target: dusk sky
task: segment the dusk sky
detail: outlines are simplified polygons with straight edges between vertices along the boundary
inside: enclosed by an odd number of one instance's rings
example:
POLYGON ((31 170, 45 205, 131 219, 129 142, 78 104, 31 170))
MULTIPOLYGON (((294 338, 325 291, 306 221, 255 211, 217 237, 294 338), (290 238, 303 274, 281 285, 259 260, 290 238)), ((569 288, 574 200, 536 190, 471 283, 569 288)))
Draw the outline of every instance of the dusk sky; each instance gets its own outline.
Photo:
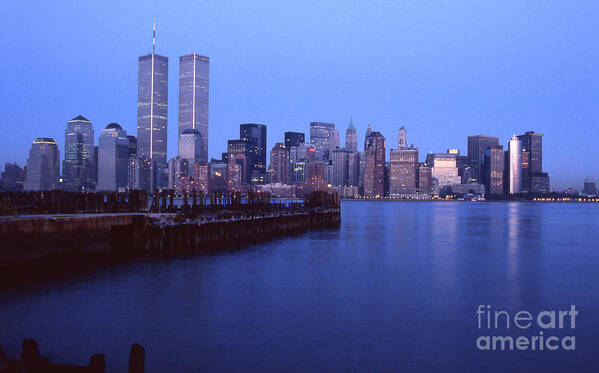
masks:
POLYGON ((408 143, 419 147, 421 162, 429 151, 440 152, 457 147, 465 155, 468 135, 482 134, 498 136, 504 146, 512 135, 531 130, 543 133, 544 171, 549 172, 553 190, 572 186, 580 190, 585 176, 599 176, 599 66, 599 1, 434 1, 218 1, 139 1, 6 1, 0 14, 2 52, 0 103, 0 162, 25 163, 31 143, 36 137, 55 137, 64 158, 64 131, 68 120, 80 114, 91 120, 97 135, 109 122, 117 122, 131 134, 136 135, 137 57, 152 51, 152 17, 158 17, 157 53, 169 57, 169 108, 168 157, 176 156, 178 105, 178 57, 192 52, 210 56, 210 156, 217 157, 226 149, 226 140, 239 137, 239 123, 256 122, 268 125, 268 150, 282 138, 285 130, 306 132, 308 140, 309 121, 334 122, 343 139, 351 115, 357 128, 361 148, 368 123, 386 137, 386 149, 397 148, 397 131, 402 124, 408 130, 408 143))

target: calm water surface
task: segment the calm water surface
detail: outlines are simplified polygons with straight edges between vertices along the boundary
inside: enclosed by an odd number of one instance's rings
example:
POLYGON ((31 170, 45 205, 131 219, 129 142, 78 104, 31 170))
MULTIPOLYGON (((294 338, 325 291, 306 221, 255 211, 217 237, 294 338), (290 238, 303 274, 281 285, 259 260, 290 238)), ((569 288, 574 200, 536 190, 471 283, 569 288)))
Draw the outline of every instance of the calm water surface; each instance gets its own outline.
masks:
MULTIPOLYGON (((599 368, 599 205, 578 204, 376 202, 343 202, 340 229, 312 231, 302 235, 274 240, 223 253, 119 265, 45 283, 0 290, 0 343, 9 356, 18 355, 22 338, 33 337, 39 341, 42 353, 53 361, 86 364, 93 353, 105 352, 109 371, 126 371, 130 343, 137 342, 145 346, 147 372, 222 371, 338 372, 356 371, 457 372, 596 372, 599 368), (579 311, 575 330, 565 334, 576 336, 576 351, 526 351, 480 352, 476 347, 476 337, 490 333, 477 329, 476 308, 480 303, 512 312, 568 309, 574 303, 579 311)), ((501 330, 497 335, 527 335, 510 330, 501 330)))

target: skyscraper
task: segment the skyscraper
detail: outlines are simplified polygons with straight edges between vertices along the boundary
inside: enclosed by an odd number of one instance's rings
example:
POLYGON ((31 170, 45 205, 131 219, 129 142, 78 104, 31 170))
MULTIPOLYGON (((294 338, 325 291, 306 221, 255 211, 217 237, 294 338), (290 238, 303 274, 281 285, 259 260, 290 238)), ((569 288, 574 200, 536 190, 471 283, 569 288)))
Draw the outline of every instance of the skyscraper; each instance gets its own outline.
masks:
POLYGON ((390 181, 389 192, 391 196, 403 197, 416 194, 418 187, 418 149, 413 147, 407 148, 395 149, 390 151, 390 181))
POLYGON ((337 146, 339 145, 338 133, 335 129, 335 123, 315 122, 310 122, 310 142, 314 147, 316 151, 316 156, 317 160, 323 160, 326 154, 337 146))
POLYGON ((289 184, 290 172, 290 157, 289 150, 281 143, 276 143, 270 153, 270 166, 269 168, 271 172, 272 178, 271 182, 276 183, 289 184))
POLYGON ((245 141, 248 145, 248 155, 247 159, 248 163, 248 168, 251 175, 251 184, 263 184, 265 180, 266 168, 266 153, 267 139, 266 125, 251 123, 240 125, 240 140, 245 141))
POLYGON ((479 183, 484 183, 483 167, 484 158, 486 151, 490 146, 499 144, 499 139, 495 137, 480 135, 468 136, 468 157, 471 170, 471 177, 475 179, 479 183))
POLYGON ((166 186, 167 168, 167 126, 168 104, 168 58, 155 54, 155 24, 154 22, 153 44, 152 53, 139 57, 138 84, 137 125, 138 157, 142 158, 139 163, 150 162, 149 185, 139 185, 143 189, 151 190, 166 186))
POLYGON ((346 186, 349 185, 349 156, 353 153, 346 149, 337 148, 331 151, 330 156, 332 163, 332 171, 331 184, 336 187, 346 186))
POLYGON ((428 153, 426 162, 431 168, 431 177, 437 180, 439 188, 459 184, 461 184, 461 179, 458 174, 457 161, 457 154, 447 153, 428 153))
POLYGON ((305 143, 305 135, 304 133, 296 132, 285 132, 284 135, 285 146, 287 149, 291 149, 291 147, 296 146, 296 147, 300 145, 301 144, 305 143))
POLYGON ((350 118, 350 122, 348 127, 346 131, 345 140, 345 148, 353 152, 357 152, 357 132, 355 127, 353 123, 353 118, 350 118))
POLYGON ((506 181, 505 186, 507 194, 517 194, 521 192, 522 188, 521 181, 522 183, 522 162, 521 158, 522 152, 522 144, 515 134, 508 143, 508 148, 505 161, 506 163, 506 181))
POLYGON ((60 189, 59 175, 60 177, 60 153, 57 144, 53 138, 37 138, 33 143, 29 153, 29 157, 27 161, 26 175, 26 179, 24 183, 24 191, 42 191, 60 189))
POLYGON ((179 135, 179 157, 188 161, 190 165, 192 165, 197 162, 206 162, 203 158, 204 145, 203 142, 203 137, 198 129, 186 129, 179 135))
POLYGON ((500 195, 504 193, 504 151, 502 145, 493 145, 488 148, 487 149, 484 160, 484 170, 485 178, 484 176, 486 193, 492 195, 500 195))
POLYGON ((366 149, 364 153, 366 159, 364 169, 364 195, 370 197, 384 197, 385 181, 385 138, 379 131, 371 131, 366 138, 366 149))
POLYGON ((198 130, 200 135, 200 142, 199 157, 197 161, 202 162, 208 162, 208 149, 209 97, 209 58, 205 56, 199 55, 194 53, 179 57, 179 120, 178 124, 179 144, 179 155, 184 158, 181 154, 181 137, 186 130, 198 130))
POLYGON ((121 188, 127 188, 129 181, 129 139, 125 130, 117 123, 110 123, 105 129, 101 130, 98 145, 98 183, 96 189, 98 191, 117 191, 121 188))
POLYGON ((542 142, 543 134, 537 133, 533 131, 528 131, 518 137, 522 144, 522 191, 534 194, 549 193, 549 178, 547 174, 542 171, 542 142))
POLYGON ((65 156, 63 162, 63 186, 66 191, 77 191, 95 188, 95 177, 93 156, 94 154, 94 133, 91 122, 83 116, 79 115, 68 122, 65 132, 65 156))

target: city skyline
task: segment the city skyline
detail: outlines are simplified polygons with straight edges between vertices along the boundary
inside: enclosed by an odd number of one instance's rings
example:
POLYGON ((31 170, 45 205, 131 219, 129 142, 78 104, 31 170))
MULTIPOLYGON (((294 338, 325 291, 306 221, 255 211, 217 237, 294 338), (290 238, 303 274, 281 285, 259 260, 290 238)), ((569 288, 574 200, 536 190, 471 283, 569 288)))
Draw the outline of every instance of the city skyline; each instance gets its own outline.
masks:
MULTIPOLYGON (((464 102, 479 94, 480 99, 466 111, 446 96, 456 92, 449 84, 448 76, 456 72, 454 63, 441 67, 446 60, 439 60, 434 69, 417 71, 417 78, 427 71, 433 74, 426 82, 408 78, 401 69, 415 69, 414 60, 403 60, 390 65, 386 58, 365 61, 357 58, 360 48, 348 48, 343 54, 354 61, 354 67, 343 65, 346 74, 371 66, 374 71, 358 76, 358 81, 365 84, 365 90, 358 94, 351 89, 352 83, 337 73, 328 76, 322 74, 340 63, 326 53, 323 61, 301 66, 298 61, 285 65, 284 70, 272 68, 290 48, 284 45, 267 49, 270 62, 253 55, 241 64, 235 52, 228 56, 215 43, 225 34, 232 43, 236 36, 209 21, 206 36, 193 39, 179 35, 185 28, 175 21, 186 18, 179 13, 170 14, 159 6, 150 6, 133 19, 135 30, 122 44, 116 40, 124 30, 110 30, 103 41, 91 38, 87 44, 81 44, 81 53, 73 54, 66 66, 76 62, 82 68, 66 70, 57 65, 35 91, 28 85, 18 86, 18 78, 27 79, 28 74, 19 74, 21 67, 10 65, 8 70, 16 77, 7 80, 5 95, 10 92, 25 102, 33 101, 57 79, 64 80, 64 85, 56 84, 58 92, 50 108, 45 100, 40 101, 40 110, 32 113, 24 109, 21 102, 7 95, 2 129, 9 130, 11 123, 26 122, 19 134, 3 140, 0 161, 24 165, 31 142, 38 137, 53 137, 63 152, 64 123, 80 114, 92 121, 96 133, 110 122, 120 123, 129 134, 135 134, 135 101, 137 56, 148 52, 152 16, 157 14, 161 40, 155 53, 169 57, 170 100, 167 160, 177 154, 177 117, 178 67, 172 64, 180 57, 194 50, 211 58, 210 125, 213 129, 209 142, 209 157, 217 158, 226 148, 226 140, 234 137, 240 123, 256 122, 268 125, 267 152, 275 142, 281 142, 285 131, 306 132, 309 121, 336 122, 341 138, 351 115, 361 140, 368 123, 390 140, 401 125, 410 129, 410 142, 419 148, 420 162, 428 152, 441 152, 448 148, 458 148, 466 155, 466 137, 480 133, 500 138, 499 144, 505 147, 512 134, 534 130, 544 134, 544 168, 551 176, 552 189, 564 189, 571 186, 580 190, 583 178, 598 176, 595 161, 584 169, 575 159, 595 158, 593 150, 597 135, 591 130, 597 113, 587 102, 595 82, 580 61, 576 62, 559 57, 558 48, 566 38, 557 34, 557 28, 548 30, 540 44, 553 47, 545 54, 531 43, 541 28, 541 14, 570 29, 577 27, 581 38, 571 48, 583 48, 592 27, 584 22, 574 25, 573 19, 579 20, 584 7, 565 7, 565 17, 558 21, 556 7, 546 6, 531 20, 529 33, 518 33, 525 40, 515 45, 513 54, 521 64, 525 56, 532 62, 547 61, 533 80, 525 80, 522 74, 533 66, 512 64, 513 71, 503 69, 503 85, 492 79, 482 86, 473 82, 490 69, 501 69, 502 60, 486 60, 479 69, 459 70, 457 75, 470 82, 458 97, 464 102), (101 66, 96 70, 87 69, 89 47, 101 51, 100 45, 112 45, 110 73, 101 66), (83 95, 80 86, 95 87, 106 84, 109 94, 87 92, 83 95), (253 97, 231 95, 231 89, 240 90, 239 83, 250 89, 253 97), (307 85, 280 74, 308 73, 307 85), (446 86, 441 96, 431 91, 433 79, 446 86), (579 83, 583 76, 592 78, 573 93, 572 83, 579 83), (297 108, 291 109, 276 96, 284 96, 297 108), (402 88, 394 95, 388 93, 391 85, 402 88), (530 87, 544 90, 542 95, 534 95, 530 87), (415 92, 418 101, 406 96, 406 92, 415 92), (391 73, 390 85, 380 79, 391 73), (521 95, 513 90, 527 86, 521 95), (370 97, 375 86, 381 93, 370 97), (568 146, 573 149, 568 152, 558 151, 568 146), (554 57, 553 63, 540 57, 554 57), (577 131, 563 131, 563 127, 573 128, 577 131), (282 82, 272 87, 275 78, 282 82), (515 94, 514 99, 506 100, 509 94, 515 94), (73 86, 72 79, 78 79, 78 85, 73 86), (290 88, 298 87, 290 97, 290 88), (274 77, 265 77, 272 70, 274 77), (533 48, 526 53, 524 46, 533 48), (339 88, 330 90, 333 83, 339 88)), ((495 52, 504 55, 510 34, 502 41, 496 34, 508 22, 500 18, 492 29, 475 24, 484 31, 473 47, 466 50, 471 58, 477 51, 488 57, 490 52, 480 41, 490 38, 495 52)), ((16 42, 35 45, 30 36, 13 34, 17 39, 8 44, 8 58, 17 56, 16 42)), ((340 5, 318 6, 298 5, 301 9, 322 10, 327 18, 340 9, 340 5)), ((97 18, 91 17, 91 25, 81 25, 80 35, 73 35, 74 40, 88 39, 97 18)), ((428 32, 426 48, 437 46, 445 37, 428 32)), ((397 7, 378 5, 365 19, 371 22, 386 9, 397 7)), ((358 5, 349 5, 341 10, 349 20, 355 20, 358 5)), ((479 7, 470 4, 460 8, 457 17, 461 19, 479 7)), ((266 31, 266 25, 248 36, 250 46, 266 31)), ((52 51, 41 45, 40 53, 49 52, 52 58, 66 51, 63 47, 52 51)), ((422 17, 423 9, 407 5, 406 13, 422 17)), ((312 47, 302 44, 304 53, 321 50, 322 42, 312 47)), ((446 15, 430 15, 445 25, 451 25, 446 15)), ((216 4, 206 4, 206 9, 194 8, 194 12, 215 10, 216 4)), ((512 4, 530 16, 532 10, 525 5, 512 4)), ((423 57, 423 48, 409 44, 417 56, 423 57)), ((347 41, 338 32, 324 39, 347 41)), ((460 28, 452 25, 453 36, 472 37, 458 32, 460 28)), ((297 41, 307 40, 311 34, 305 37, 294 34, 288 35, 297 41)), ((32 19, 40 20, 40 9, 33 9, 32 19)), ((301 25, 315 23, 315 17, 311 14, 301 25)), ((334 20, 344 31, 350 22, 334 20)), ((107 13, 120 20, 116 10, 108 7, 107 13)), ((434 60, 425 58, 421 62, 430 69, 434 60)), ((513 21, 518 30, 525 26, 522 19, 513 21)), ((8 11, 25 11, 15 4, 8 11)), ((25 57, 23 68, 32 67, 25 57)), ((241 48, 244 54, 250 53, 248 47, 241 48)), ((387 158, 392 147, 386 146, 387 158)), ((267 42, 273 40, 267 32, 267 42)), ((481 16, 490 17, 485 10, 481 16)), ((102 51, 98 58, 106 58, 102 51)), ((281 9, 270 9, 274 14, 281 9)), ((8 28, 16 26, 9 21, 8 28)))

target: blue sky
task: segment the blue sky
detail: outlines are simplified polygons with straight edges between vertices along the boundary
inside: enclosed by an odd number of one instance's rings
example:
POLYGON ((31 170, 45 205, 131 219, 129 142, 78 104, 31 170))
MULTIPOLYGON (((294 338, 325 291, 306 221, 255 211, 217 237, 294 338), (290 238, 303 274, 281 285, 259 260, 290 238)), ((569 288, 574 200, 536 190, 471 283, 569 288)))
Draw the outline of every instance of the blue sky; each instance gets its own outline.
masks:
POLYGON ((427 152, 458 148, 466 154, 466 137, 475 134, 496 135, 504 145, 511 135, 531 129, 544 134, 544 170, 550 173, 553 188, 581 187, 585 176, 599 176, 598 130, 599 108, 599 30, 595 22, 599 17, 599 2, 537 1, 239 1, 8 1, 0 14, 2 54, 0 102, 0 162, 25 163, 32 140, 36 137, 55 137, 62 151, 66 122, 80 113, 92 121, 97 134, 110 122, 118 122, 131 133, 136 135, 137 57, 151 51, 152 17, 158 17, 157 53, 169 56, 169 157, 176 153, 178 93, 178 56, 194 51, 211 57, 210 98, 210 155, 217 157, 226 149, 226 139, 237 138, 239 123, 256 122, 268 124, 268 148, 282 140, 284 130, 308 131, 309 121, 333 121, 343 135, 352 115, 361 144, 367 124, 386 135, 388 149, 397 147, 397 129, 403 125, 408 129, 408 142, 419 147, 421 161, 427 152))

